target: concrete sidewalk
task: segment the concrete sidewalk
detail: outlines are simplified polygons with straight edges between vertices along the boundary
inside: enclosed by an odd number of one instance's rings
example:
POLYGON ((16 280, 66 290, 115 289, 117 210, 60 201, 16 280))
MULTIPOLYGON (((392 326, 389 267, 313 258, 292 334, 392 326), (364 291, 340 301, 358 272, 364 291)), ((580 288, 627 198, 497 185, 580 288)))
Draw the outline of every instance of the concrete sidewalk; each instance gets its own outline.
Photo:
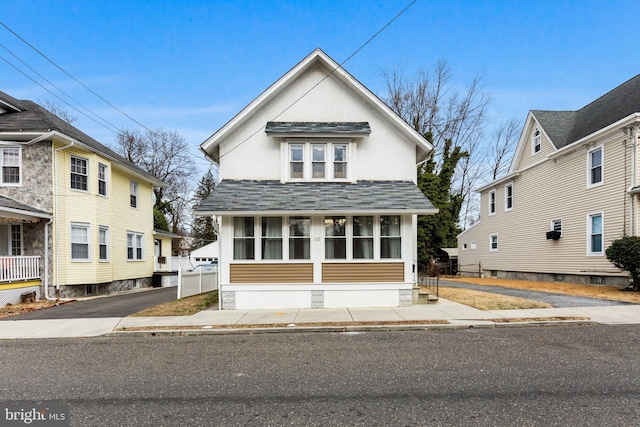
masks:
POLYGON ((434 304, 387 308, 303 309, 281 310, 205 310, 191 316, 151 317, 116 317, 91 319, 31 320, 4 321, 0 323, 0 339, 93 337, 105 335, 147 335, 151 333, 190 334, 211 333, 284 332, 320 330, 325 331, 400 329, 495 327, 526 325, 554 324, 559 323, 545 318, 568 317, 585 317, 591 320, 578 323, 640 324, 640 305, 587 307, 484 311, 441 298, 434 304), (530 319, 523 321, 507 322, 503 319, 530 319), (138 328, 154 328, 146 331, 139 331, 138 328), (427 321, 442 321, 428 325, 427 321), (362 325, 357 322, 367 322, 373 324, 362 325))

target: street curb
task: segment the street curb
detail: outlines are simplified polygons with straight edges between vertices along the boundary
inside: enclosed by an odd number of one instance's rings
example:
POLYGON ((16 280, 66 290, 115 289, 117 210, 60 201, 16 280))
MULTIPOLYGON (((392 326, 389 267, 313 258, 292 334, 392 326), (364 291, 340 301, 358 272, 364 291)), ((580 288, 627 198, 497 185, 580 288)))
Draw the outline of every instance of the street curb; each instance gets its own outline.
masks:
POLYGON ((357 332, 417 331, 424 330, 452 330, 475 329, 486 329, 528 327, 538 327, 596 325, 600 323, 593 321, 549 321, 501 323, 495 322, 491 324, 484 323, 431 324, 401 325, 337 326, 305 327, 281 327, 259 328, 235 328, 213 329, 166 329, 126 331, 128 330, 113 331, 100 336, 107 337, 120 337, 125 336, 136 337, 159 336, 185 336, 267 334, 278 333, 305 333, 330 332, 334 333, 357 332))

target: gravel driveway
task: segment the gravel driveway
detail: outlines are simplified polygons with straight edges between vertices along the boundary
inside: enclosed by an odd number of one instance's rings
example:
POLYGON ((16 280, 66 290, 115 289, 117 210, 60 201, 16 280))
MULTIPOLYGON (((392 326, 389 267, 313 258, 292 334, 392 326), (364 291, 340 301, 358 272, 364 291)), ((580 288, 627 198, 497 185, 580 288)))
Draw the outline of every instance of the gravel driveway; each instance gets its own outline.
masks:
POLYGON ((547 303, 557 308, 568 307, 581 307, 604 306, 627 305, 634 305, 633 303, 627 302, 606 300, 593 298, 564 295, 546 292, 534 291, 485 285, 478 285, 460 282, 454 282, 443 280, 439 281, 440 286, 456 288, 462 288, 516 297, 547 303))

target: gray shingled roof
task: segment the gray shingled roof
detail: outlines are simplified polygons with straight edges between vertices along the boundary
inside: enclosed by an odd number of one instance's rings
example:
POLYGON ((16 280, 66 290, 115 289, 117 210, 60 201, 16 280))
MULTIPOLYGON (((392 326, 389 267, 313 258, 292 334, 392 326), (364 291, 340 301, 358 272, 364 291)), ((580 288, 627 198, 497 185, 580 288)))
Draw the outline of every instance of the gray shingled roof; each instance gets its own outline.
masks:
POLYGON ((51 214, 47 212, 40 210, 6 197, 0 195, 0 210, 4 208, 5 209, 9 209, 22 211, 26 214, 35 214, 35 216, 50 216, 51 214))
POLYGON ((195 214, 220 214, 235 212, 321 212, 395 211, 401 213, 436 211, 434 206, 414 183, 409 181, 361 181, 357 183, 331 182, 308 182, 282 183, 277 181, 224 180, 215 187, 210 195, 196 210, 195 214))
POLYGON ((145 170, 130 162, 115 152, 84 133, 75 127, 64 121, 34 102, 27 100, 17 100, 4 92, 0 91, 0 100, 6 100, 6 102, 22 110, 18 112, 11 111, 6 113, 0 114, 0 132, 40 132, 44 133, 55 130, 76 140, 81 142, 97 152, 105 155, 111 158, 115 161, 134 170, 139 174, 146 177, 150 180, 155 182, 159 181, 145 170))
POLYGON ((371 130, 368 122, 268 122, 265 129, 266 134, 326 134, 369 135, 371 130))
POLYGON ((635 113, 640 113, 640 74, 626 82, 577 111, 551 111, 533 110, 532 113, 549 136, 556 147, 561 148, 572 143, 635 113))

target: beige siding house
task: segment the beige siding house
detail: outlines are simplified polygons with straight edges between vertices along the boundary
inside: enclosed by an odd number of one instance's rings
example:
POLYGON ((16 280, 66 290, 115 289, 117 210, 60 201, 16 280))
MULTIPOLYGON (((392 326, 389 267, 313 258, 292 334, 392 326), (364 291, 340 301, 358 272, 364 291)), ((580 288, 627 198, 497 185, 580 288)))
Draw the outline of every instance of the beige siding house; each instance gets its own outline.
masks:
POLYGON ((319 48, 298 64, 201 145, 201 149, 218 164, 221 181, 197 210, 198 215, 215 215, 219 222, 219 283, 223 309, 268 308, 304 308, 411 305, 416 253, 417 215, 438 212, 416 185, 416 164, 428 156, 432 146, 319 48))
POLYGON ((462 276, 489 276, 537 279, 599 284, 628 284, 627 276, 607 261, 604 252, 611 242, 625 234, 638 234, 639 152, 637 148, 640 117, 640 76, 637 76, 577 111, 531 111, 528 116, 508 174, 478 189, 481 196, 481 220, 458 236, 459 269, 462 276))
POLYGON ((19 301, 21 294, 35 292, 37 297, 72 297, 111 292, 149 285, 155 268, 152 187, 165 185, 108 148, 35 103, 27 100, 18 100, 0 91, 0 305, 19 301))

